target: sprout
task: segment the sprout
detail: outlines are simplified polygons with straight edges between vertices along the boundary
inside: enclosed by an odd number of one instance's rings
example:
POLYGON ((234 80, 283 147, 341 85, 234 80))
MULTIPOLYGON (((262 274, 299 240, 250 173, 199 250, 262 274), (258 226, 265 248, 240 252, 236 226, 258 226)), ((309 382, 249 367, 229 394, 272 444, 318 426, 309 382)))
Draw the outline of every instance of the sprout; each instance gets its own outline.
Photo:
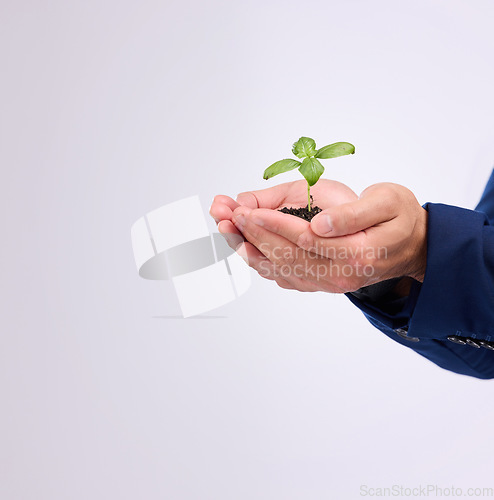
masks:
POLYGON ((315 141, 307 137, 301 137, 298 141, 293 144, 292 151, 294 155, 303 160, 301 162, 293 159, 286 159, 275 162, 266 169, 263 176, 266 180, 276 175, 298 168, 300 172, 306 180, 308 185, 308 210, 311 211, 311 204, 310 187, 316 184, 325 169, 318 159, 328 159, 355 153, 355 148, 352 144, 345 142, 339 142, 317 149, 315 141))

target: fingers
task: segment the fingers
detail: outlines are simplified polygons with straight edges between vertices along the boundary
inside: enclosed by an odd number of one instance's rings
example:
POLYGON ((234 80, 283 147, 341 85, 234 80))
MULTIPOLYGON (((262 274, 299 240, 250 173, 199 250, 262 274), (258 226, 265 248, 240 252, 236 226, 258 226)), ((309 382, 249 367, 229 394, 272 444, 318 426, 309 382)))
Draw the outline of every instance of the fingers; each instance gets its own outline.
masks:
POLYGON ((295 289, 296 287, 287 280, 281 276, 277 270, 275 265, 267 258, 255 247, 250 242, 245 242, 237 248, 237 252, 248 265, 256 271, 262 277, 269 280, 274 281, 282 288, 287 289, 295 289))
POLYGON ((321 290, 320 286, 314 281, 296 276, 292 273, 285 273, 260 252, 256 247, 249 242, 245 242, 237 248, 237 252, 251 268, 257 271, 260 276, 266 279, 274 281, 283 289, 297 290, 304 292, 312 292, 321 290))
POLYGON ((237 253, 247 264, 258 272, 261 277, 272 280, 274 275, 274 265, 253 245, 249 242, 246 241, 238 246, 236 250, 237 253))
POLYGON ((214 199, 212 204, 210 208, 210 214, 216 222, 217 224, 223 220, 231 220, 233 212, 239 205, 236 201, 229 197, 224 195, 217 195, 214 199))
MULTIPOLYGON (((258 271, 263 277, 276 280, 279 285, 284 288, 290 287, 300 291, 325 291, 333 293, 339 293, 347 291, 347 273, 343 276, 345 280, 340 276, 340 268, 346 265, 352 273, 354 268, 348 265, 348 256, 346 252, 341 253, 333 245, 333 241, 340 245, 354 239, 359 235, 354 235, 331 239, 314 237, 323 241, 325 246, 321 245, 314 250, 312 248, 306 249, 295 244, 284 237, 254 222, 262 214, 266 215, 266 225, 275 224, 278 217, 283 221, 276 229, 287 235, 285 221, 301 224, 302 236, 309 230, 307 222, 287 214, 275 213, 275 223, 270 221, 269 213, 273 211, 263 209, 251 210, 246 207, 240 207, 234 211, 232 222, 250 244, 247 248, 254 247, 262 253, 262 258, 258 253, 252 258, 246 259, 249 265, 258 271), (269 272, 265 266, 262 273, 259 268, 261 264, 268 267, 267 258, 275 267, 269 267, 269 272)), ((359 255, 350 255, 354 260, 359 255)), ((364 232, 358 234, 365 236, 364 232)))
POLYGON ((234 211, 233 218, 233 222, 239 231, 243 234, 246 239, 256 247, 269 259, 276 265, 280 266, 287 265, 292 266, 300 263, 301 251, 295 244, 281 235, 269 230, 254 222, 257 219, 251 215, 260 212, 273 212, 268 210, 251 210, 245 207, 240 207, 234 211))
POLYGON ((390 221, 398 215, 399 211, 399 201, 390 184, 378 184, 367 189, 363 192, 360 199, 327 209, 315 216, 311 222, 311 229, 317 235, 323 237, 333 237, 353 234, 384 222, 390 221))
MULTIPOLYGON (((254 236, 258 244, 254 243, 256 245, 268 242, 269 245, 288 246, 294 249, 299 248, 307 251, 314 255, 316 254, 328 258, 328 248, 334 251, 335 241, 329 241, 316 235, 311 229, 311 224, 300 218, 274 210, 262 209, 250 210, 246 211, 242 206, 234 211, 233 219, 236 226, 243 232, 238 223, 238 217, 244 215, 244 224, 248 224, 251 236, 248 239, 254 236)), ((346 243, 338 240, 338 245, 346 243)))
POLYGON ((230 204, 231 220, 221 222, 220 232, 244 236, 249 241, 245 245, 251 253, 246 260, 261 276, 275 280, 282 288, 294 288, 301 291, 323 290, 335 293, 355 290, 363 286, 391 277, 411 274, 406 267, 408 261, 413 261, 415 248, 410 242, 412 236, 416 232, 417 206, 422 210, 412 193, 402 186, 385 183, 372 186, 364 191, 359 200, 353 200, 345 194, 347 202, 327 209, 313 219, 311 223, 276 210, 286 199, 274 199, 274 209, 254 208, 269 203, 256 192, 239 194, 240 207, 230 204))
POLYGON ((276 270, 274 264, 266 257, 253 245, 245 240, 241 234, 230 221, 221 221, 218 227, 220 232, 225 238, 230 247, 234 249, 239 256, 245 261, 247 265, 256 270, 261 277, 271 280, 276 280, 281 287, 293 289, 294 287, 289 284, 285 279, 276 276, 276 270))
MULTIPOLYGON (((305 181, 301 180, 282 184, 267 189, 240 193, 237 198, 238 203, 251 209, 263 208, 272 209, 276 209, 282 206, 302 206, 307 203, 307 185, 305 181)), ((358 197, 349 187, 339 182, 326 179, 322 179, 310 190, 314 198, 314 202, 322 208, 325 208, 356 200, 358 197)))
POLYGON ((245 239, 240 231, 235 227, 231 221, 221 221, 218 226, 219 231, 225 239, 230 247, 234 249, 239 256, 251 267, 255 269, 262 277, 273 280, 275 272, 274 264, 261 252, 253 245, 245 239))
POLYGON ((245 241, 244 237, 242 235, 230 220, 221 220, 218 225, 218 229, 220 233, 225 239, 228 245, 235 251, 239 246, 239 245, 245 241))
POLYGON ((258 209, 248 212, 248 215, 240 209, 234 212, 234 217, 241 213, 245 214, 248 218, 249 222, 265 229, 265 230, 280 236, 297 246, 300 236, 310 230, 310 223, 298 217, 283 213, 277 210, 262 209, 258 209))
POLYGON ((273 187, 261 190, 244 192, 239 194, 237 197, 238 204, 245 206, 251 209, 264 208, 268 208, 272 209, 277 208, 282 205, 293 183, 284 183, 273 187))
POLYGON ((249 207, 247 208, 253 209, 258 208, 258 200, 254 192, 243 192, 238 195, 236 199, 239 205, 249 207))
POLYGON ((320 264, 321 259, 328 259, 337 265, 345 265, 352 260, 356 260, 357 256, 363 254, 368 246, 368 238, 371 233, 359 232, 351 235, 329 238, 317 236, 310 228, 310 223, 294 216, 271 210, 263 209, 250 210, 245 207, 240 207, 234 211, 233 222, 246 238, 257 247, 278 266, 297 266, 309 259, 315 265, 320 264))
POLYGON ((306 252, 278 234, 273 233, 254 223, 250 219, 249 214, 258 210, 251 211, 244 206, 234 211, 233 222, 242 233, 249 243, 261 251, 265 259, 249 259, 248 264, 255 269, 264 277, 275 280, 280 287, 294 289, 305 292, 320 291, 322 284, 318 276, 314 274, 319 265, 325 266, 319 256, 306 252), (259 272, 259 266, 262 262, 265 272, 268 266, 266 259, 271 263, 268 274, 259 272))

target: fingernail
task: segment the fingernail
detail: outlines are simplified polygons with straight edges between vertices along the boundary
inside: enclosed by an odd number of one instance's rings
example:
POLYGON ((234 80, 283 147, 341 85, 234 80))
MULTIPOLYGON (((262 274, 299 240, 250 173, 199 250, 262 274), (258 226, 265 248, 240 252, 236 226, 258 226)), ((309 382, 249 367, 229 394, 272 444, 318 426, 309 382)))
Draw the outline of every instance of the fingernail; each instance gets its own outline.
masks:
POLYGON ((237 215, 235 217, 234 223, 237 228, 241 231, 242 231, 245 225, 245 216, 241 214, 237 215))
POLYGON ((333 229, 332 221, 330 216, 325 214, 318 218, 317 223, 318 232, 321 233, 329 233, 334 230, 333 229))

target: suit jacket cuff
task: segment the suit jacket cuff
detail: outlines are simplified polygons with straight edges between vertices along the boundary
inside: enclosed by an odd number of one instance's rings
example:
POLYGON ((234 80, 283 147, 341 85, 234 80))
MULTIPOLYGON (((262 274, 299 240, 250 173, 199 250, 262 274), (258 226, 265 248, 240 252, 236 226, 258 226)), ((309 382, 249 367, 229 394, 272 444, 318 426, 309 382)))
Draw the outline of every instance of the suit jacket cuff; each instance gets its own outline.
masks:
POLYGON ((494 318, 492 251, 494 249, 493 228, 489 226, 486 215, 480 212, 442 204, 429 203, 425 207, 428 211, 427 265, 424 280, 410 320, 409 329, 411 335, 422 338, 444 339, 453 335, 490 340, 494 318))

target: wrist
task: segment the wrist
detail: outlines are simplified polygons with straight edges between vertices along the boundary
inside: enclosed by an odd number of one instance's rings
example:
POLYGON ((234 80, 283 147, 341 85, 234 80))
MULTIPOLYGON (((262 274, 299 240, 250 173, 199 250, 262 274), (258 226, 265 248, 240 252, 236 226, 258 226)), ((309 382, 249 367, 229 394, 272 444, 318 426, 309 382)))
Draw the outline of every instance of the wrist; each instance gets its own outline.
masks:
POLYGON ((406 275, 422 283, 424 280, 427 258, 427 240, 428 212, 424 208, 420 207, 420 211, 416 221, 414 231, 412 248, 414 249, 413 253, 411 271, 406 275))

